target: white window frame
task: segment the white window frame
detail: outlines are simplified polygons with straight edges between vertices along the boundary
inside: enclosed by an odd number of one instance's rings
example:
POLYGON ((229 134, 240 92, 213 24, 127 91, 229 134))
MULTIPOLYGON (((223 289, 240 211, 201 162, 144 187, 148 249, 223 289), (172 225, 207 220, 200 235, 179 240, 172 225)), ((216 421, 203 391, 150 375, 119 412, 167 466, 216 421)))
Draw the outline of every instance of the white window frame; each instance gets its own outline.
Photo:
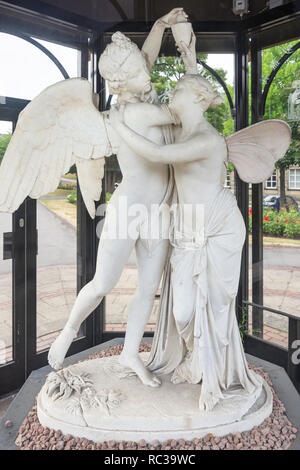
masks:
POLYGON ((300 168, 294 168, 289 170, 289 189, 292 190, 300 190, 300 168))
POLYGON ((275 169, 273 173, 266 181, 265 184, 265 189, 277 189, 277 172, 275 169))
POLYGON ((227 170, 226 177, 224 183, 224 188, 229 188, 230 190, 231 186, 231 178, 230 176, 231 174, 232 173, 227 170))

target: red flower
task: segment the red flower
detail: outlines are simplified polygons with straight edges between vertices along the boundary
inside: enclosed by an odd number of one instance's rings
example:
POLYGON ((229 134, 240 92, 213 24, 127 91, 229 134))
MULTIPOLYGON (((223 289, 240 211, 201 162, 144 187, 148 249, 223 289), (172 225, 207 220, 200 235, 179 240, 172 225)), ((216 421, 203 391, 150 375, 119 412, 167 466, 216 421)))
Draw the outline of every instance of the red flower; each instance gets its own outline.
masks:
POLYGON ((280 220, 276 219, 276 223, 280 222, 278 221, 280 220))
POLYGON ((249 209, 249 214, 252 215, 252 208, 249 209))
POLYGON ((263 220, 268 221, 266 222, 270 221, 269 217, 263 217, 263 220))
POLYGON ((285 218, 284 223, 287 223, 288 221, 288 219, 286 219, 285 218))

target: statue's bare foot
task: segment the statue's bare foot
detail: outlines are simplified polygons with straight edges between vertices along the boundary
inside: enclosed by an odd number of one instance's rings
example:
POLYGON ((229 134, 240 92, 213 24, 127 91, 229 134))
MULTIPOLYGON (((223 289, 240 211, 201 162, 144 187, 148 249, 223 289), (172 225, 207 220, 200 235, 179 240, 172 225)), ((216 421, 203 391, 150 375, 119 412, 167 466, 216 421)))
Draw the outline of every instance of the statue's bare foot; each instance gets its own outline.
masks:
POLYGON ((123 366, 127 367, 133 370, 140 379, 144 385, 152 387, 159 387, 161 384, 161 380, 147 369, 144 364, 140 357, 136 356, 130 356, 126 354, 122 353, 119 358, 119 363, 123 366))
POLYGON ((219 398, 216 397, 212 394, 208 392, 201 391, 200 397, 199 400, 199 407, 200 411, 212 411, 215 406, 219 401, 219 398))
POLYGON ((51 347, 48 354, 48 361, 52 368, 56 370, 62 368, 63 362, 66 354, 73 340, 76 335, 76 331, 73 328, 66 325, 60 334, 54 342, 51 347))

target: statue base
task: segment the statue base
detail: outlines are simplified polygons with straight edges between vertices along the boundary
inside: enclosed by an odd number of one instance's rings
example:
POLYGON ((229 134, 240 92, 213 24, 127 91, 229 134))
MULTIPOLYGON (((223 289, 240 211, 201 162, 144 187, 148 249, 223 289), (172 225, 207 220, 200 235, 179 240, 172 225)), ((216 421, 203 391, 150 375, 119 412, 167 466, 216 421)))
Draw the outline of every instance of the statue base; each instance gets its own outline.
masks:
MULTIPOLYGON (((206 435, 223 436, 227 434, 247 431, 260 424, 271 414, 273 401, 271 389, 261 377, 262 390, 258 398, 246 394, 237 396, 226 394, 226 399, 222 400, 209 412, 201 412, 198 405, 201 385, 184 383, 176 385, 170 382, 170 375, 162 376, 162 385, 157 388, 145 387, 131 371, 119 365, 117 356, 112 356, 89 360, 49 374, 45 384, 38 395, 37 406, 38 417, 41 424, 47 427, 75 437, 85 438, 97 442, 113 440, 118 441, 138 441, 142 439, 148 442, 156 440, 179 439, 192 440, 206 435)), ((148 353, 141 353, 142 360, 146 361, 148 353)))

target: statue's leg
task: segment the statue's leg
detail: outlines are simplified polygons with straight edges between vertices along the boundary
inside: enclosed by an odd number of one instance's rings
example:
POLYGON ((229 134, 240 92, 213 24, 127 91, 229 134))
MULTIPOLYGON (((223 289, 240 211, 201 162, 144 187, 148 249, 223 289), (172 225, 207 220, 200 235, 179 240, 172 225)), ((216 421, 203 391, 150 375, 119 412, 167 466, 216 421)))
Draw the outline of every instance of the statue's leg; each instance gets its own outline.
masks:
POLYGON ((128 238, 124 239, 106 239, 101 237, 98 252, 96 272, 93 280, 84 286, 79 293, 66 324, 59 336, 52 345, 49 352, 48 359, 49 363, 54 369, 58 369, 62 367, 63 361, 71 343, 79 330, 81 324, 88 316, 99 304, 104 296, 108 294, 118 281, 123 269, 137 240, 128 238))
POLYGON ((128 311, 128 318, 124 348, 120 358, 120 363, 134 370, 144 384, 155 387, 160 385, 160 380, 146 368, 138 354, 139 346, 149 317, 152 310, 156 292, 159 286, 166 260, 169 244, 169 240, 162 240, 153 250, 150 255, 143 242, 139 239, 136 244, 136 248, 138 275, 138 286, 128 311))
POLYGON ((197 292, 197 288, 193 278, 195 252, 193 251, 185 250, 174 248, 171 258, 172 271, 171 280, 173 291, 173 312, 177 328, 179 335, 185 329, 192 319, 195 309, 196 296, 197 292))
POLYGON ((180 364, 176 368, 173 373, 171 380, 175 385, 190 380, 193 375, 200 375, 201 372, 193 374, 191 369, 191 356, 194 344, 194 324, 193 320, 195 309, 197 290, 193 277, 195 253, 194 251, 188 251, 174 248, 171 259, 172 271, 171 278, 173 298, 173 313, 178 333, 185 342, 187 353, 180 364))
POLYGON ((237 208, 230 211, 230 217, 224 217, 223 234, 219 231, 218 236, 211 238, 208 248, 207 278, 208 294, 207 314, 208 322, 204 338, 206 347, 209 352, 204 359, 205 369, 199 401, 200 410, 211 411, 220 399, 224 386, 230 386, 232 382, 237 385, 239 376, 244 376, 244 362, 243 351, 239 348, 240 342, 233 341, 235 334, 239 338, 239 334, 235 312, 235 294, 238 288, 242 249, 245 236, 245 225, 240 212, 237 208))

